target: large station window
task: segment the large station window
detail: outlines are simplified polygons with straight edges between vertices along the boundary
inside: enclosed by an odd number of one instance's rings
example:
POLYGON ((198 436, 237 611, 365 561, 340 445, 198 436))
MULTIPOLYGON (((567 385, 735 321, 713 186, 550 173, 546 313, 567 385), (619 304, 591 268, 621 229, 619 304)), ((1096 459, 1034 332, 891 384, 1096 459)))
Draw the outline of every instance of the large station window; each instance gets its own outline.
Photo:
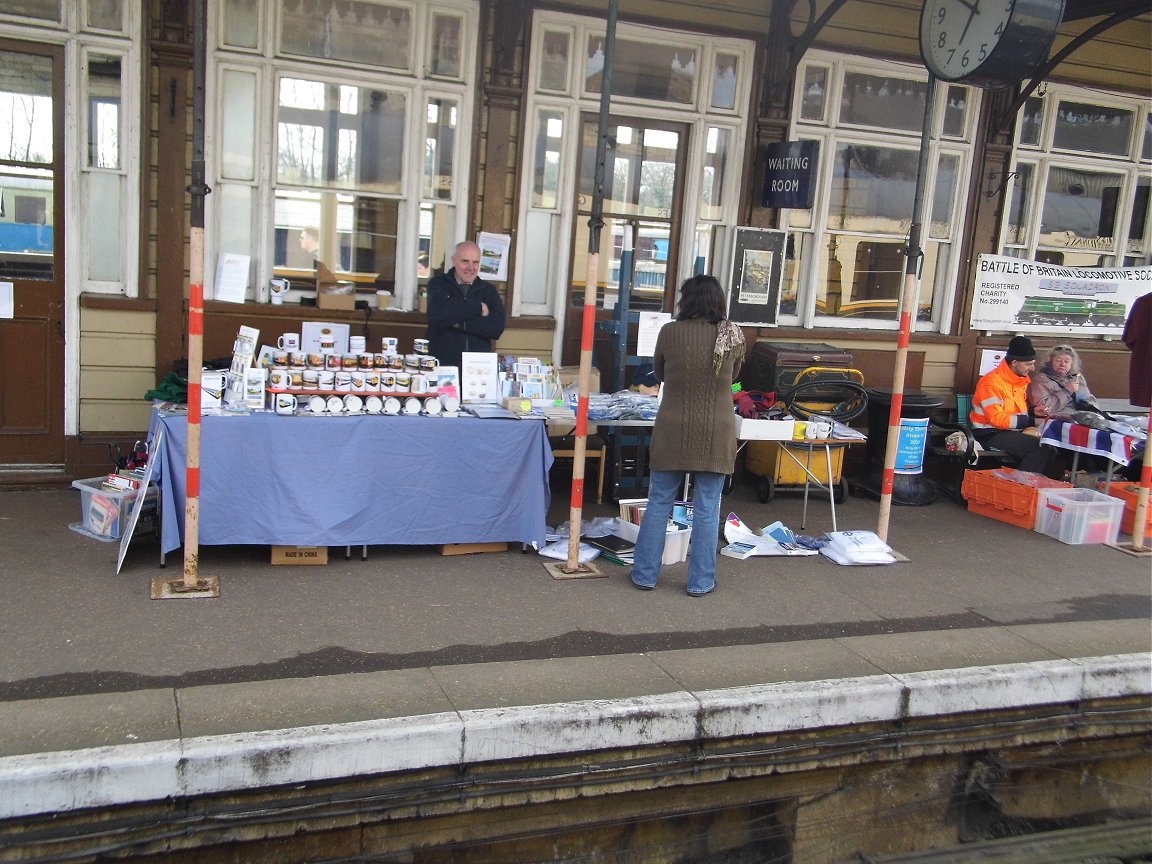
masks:
MULTIPOLYGON (((791 139, 817 141, 819 156, 817 192, 813 209, 784 211, 783 220, 789 232, 784 284, 781 293, 780 322, 794 325, 895 329, 904 279, 904 250, 913 213, 927 81, 922 68, 890 64, 881 66, 811 51, 797 76, 791 139)), ((925 185, 926 218, 922 234, 923 261, 919 303, 914 316, 918 329, 947 330, 963 213, 963 190, 968 188, 971 144, 978 106, 976 90, 956 85, 940 84, 935 104, 931 157, 925 185)))
POLYGON ((395 308, 415 309, 419 285, 443 265, 453 243, 465 237, 467 136, 460 134, 470 107, 469 86, 475 45, 464 37, 475 32, 475 3, 448 1, 434 7, 373 0, 318 4, 265 1, 222 4, 216 24, 216 153, 219 181, 209 203, 215 207, 210 253, 236 252, 252 258, 249 298, 261 297, 259 287, 272 277, 289 278, 294 288, 310 291, 334 282, 353 292, 393 291, 395 308))
POLYGON ((1029 98, 1021 110, 1016 129, 1015 156, 1009 183, 1001 239, 1002 254, 1059 265, 1082 267, 1142 266, 1150 263, 1149 177, 1152 166, 1152 130, 1147 100, 1110 97, 1054 86, 1041 95, 1029 98))

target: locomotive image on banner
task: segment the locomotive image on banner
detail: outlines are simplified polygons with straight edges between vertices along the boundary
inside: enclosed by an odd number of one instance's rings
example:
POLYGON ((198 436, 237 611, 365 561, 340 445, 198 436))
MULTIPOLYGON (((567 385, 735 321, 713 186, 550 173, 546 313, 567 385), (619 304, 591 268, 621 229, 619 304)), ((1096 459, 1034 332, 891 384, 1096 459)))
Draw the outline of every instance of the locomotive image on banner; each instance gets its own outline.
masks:
POLYGON ((1126 268, 1092 268, 1056 266, 1004 256, 980 255, 970 322, 971 328, 984 330, 1059 334, 1068 333, 1121 335, 1128 312, 1136 298, 1152 290, 1152 267, 1126 268))

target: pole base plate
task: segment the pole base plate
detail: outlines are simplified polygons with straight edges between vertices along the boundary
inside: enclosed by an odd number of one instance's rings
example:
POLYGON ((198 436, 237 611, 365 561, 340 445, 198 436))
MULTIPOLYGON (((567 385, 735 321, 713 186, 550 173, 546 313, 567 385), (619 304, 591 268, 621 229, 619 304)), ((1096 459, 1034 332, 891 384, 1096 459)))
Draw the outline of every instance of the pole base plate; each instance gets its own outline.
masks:
POLYGON ((589 563, 578 563, 574 568, 570 568, 566 561, 546 562, 544 565, 554 579, 561 580, 596 578, 606 578, 606 574, 593 564, 589 563))
POLYGON ((193 599, 216 598, 220 597, 220 586, 219 577, 215 576, 198 577, 195 587, 187 587, 182 579, 170 579, 158 576, 151 581, 151 599, 178 599, 189 598, 193 599))
POLYGON ((1152 547, 1146 545, 1136 546, 1133 540, 1125 543, 1106 544, 1111 547, 1127 554, 1138 557, 1152 557, 1152 547))

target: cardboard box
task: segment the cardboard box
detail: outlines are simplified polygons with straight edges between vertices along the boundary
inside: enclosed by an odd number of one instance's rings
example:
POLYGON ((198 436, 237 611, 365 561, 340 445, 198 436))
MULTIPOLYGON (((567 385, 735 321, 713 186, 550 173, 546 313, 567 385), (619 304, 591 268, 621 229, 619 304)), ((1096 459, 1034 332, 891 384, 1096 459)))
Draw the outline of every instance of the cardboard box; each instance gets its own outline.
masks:
POLYGON ((337 294, 327 293, 322 290, 317 293, 317 307, 323 309, 346 310, 350 311, 355 309, 356 298, 355 294, 337 294))
POLYGON ((796 422, 793 418, 777 420, 751 419, 738 416, 736 420, 737 438, 741 440, 792 440, 796 422))
POLYGON ((328 547, 324 546, 320 547, 277 545, 271 545, 271 564, 276 565, 326 565, 328 561, 328 547))
POLYGON ((506 551, 508 547, 507 542, 493 542, 485 543, 444 544, 440 546, 440 554, 446 556, 481 553, 502 552, 506 551))
MULTIPOLYGON (((577 385, 579 380, 579 366, 557 366, 556 371, 562 389, 577 385)), ((600 375, 599 371, 596 367, 592 367, 590 371, 589 392, 594 393, 600 392, 600 375)))

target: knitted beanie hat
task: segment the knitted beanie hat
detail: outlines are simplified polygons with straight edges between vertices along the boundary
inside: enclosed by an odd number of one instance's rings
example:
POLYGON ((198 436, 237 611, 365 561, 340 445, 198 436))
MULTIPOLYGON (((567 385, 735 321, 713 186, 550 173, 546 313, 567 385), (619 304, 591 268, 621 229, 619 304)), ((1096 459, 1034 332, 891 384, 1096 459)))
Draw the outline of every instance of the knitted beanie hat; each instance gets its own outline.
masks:
POLYGON ((1010 340, 1006 354, 1008 361, 1019 360, 1026 361, 1035 359, 1036 353, 1031 341, 1029 338, 1022 336, 1015 336, 1010 340))

